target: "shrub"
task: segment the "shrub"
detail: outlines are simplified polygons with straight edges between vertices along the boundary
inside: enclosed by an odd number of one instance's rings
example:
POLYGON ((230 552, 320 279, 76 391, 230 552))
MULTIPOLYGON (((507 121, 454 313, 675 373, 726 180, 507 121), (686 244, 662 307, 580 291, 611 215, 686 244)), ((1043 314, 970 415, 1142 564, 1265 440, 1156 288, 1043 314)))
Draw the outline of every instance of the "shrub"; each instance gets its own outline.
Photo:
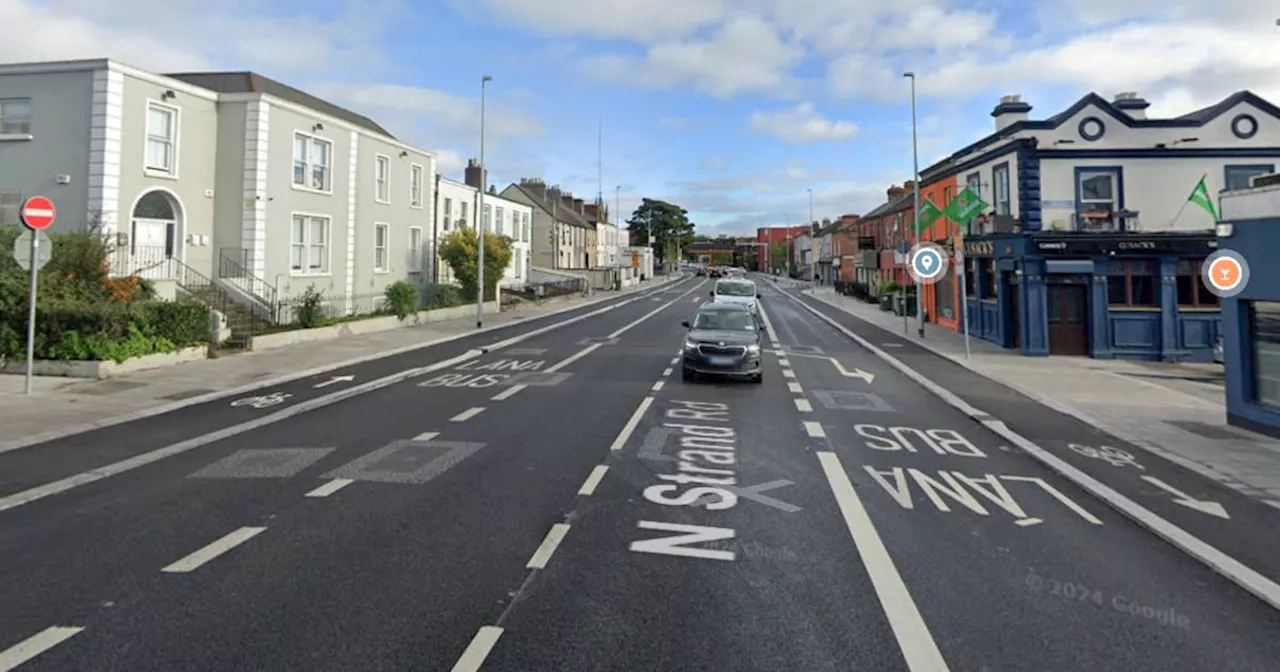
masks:
POLYGON ((425 303, 428 310, 432 310, 455 307, 462 305, 466 302, 459 287, 451 285, 438 285, 429 290, 425 303))
POLYGON ((416 315, 419 305, 418 289, 415 285, 406 281, 397 281, 386 287, 384 292, 385 304, 385 309, 396 316, 399 320, 403 321, 410 315, 416 315))
MULTIPOLYGON (((209 336, 209 308, 197 301, 149 301, 129 303, 48 301, 37 304, 35 354, 38 359, 67 361, 78 360, 122 362, 138 356, 169 352, 204 344, 209 336)), ((25 358, 25 304, 19 318, 0 321, 0 356, 15 359, 25 358)))
POLYGON ((323 326, 327 323, 327 316, 324 309, 324 299, 322 294, 313 284, 308 286, 299 299, 294 309, 294 321, 302 328, 317 328, 323 326))
MULTIPOLYGON (((453 231, 440 245, 440 256, 449 265, 461 287, 464 296, 473 298, 477 296, 478 272, 478 243, 475 231, 469 227, 453 231)), ((496 289, 512 260, 512 241, 510 237, 486 233, 484 237, 485 245, 485 300, 493 300, 496 295, 496 289)))

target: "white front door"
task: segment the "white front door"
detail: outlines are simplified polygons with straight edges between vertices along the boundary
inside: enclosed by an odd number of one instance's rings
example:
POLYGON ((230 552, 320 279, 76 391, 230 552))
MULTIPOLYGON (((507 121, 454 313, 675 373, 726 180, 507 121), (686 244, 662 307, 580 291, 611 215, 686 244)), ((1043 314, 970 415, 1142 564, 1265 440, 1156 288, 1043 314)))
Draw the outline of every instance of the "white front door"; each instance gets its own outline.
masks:
POLYGON ((133 238, 130 245, 132 270, 141 277, 154 279, 165 278, 171 270, 166 260, 170 257, 169 240, 169 232, 175 224, 173 221, 142 219, 134 219, 133 224, 133 238))

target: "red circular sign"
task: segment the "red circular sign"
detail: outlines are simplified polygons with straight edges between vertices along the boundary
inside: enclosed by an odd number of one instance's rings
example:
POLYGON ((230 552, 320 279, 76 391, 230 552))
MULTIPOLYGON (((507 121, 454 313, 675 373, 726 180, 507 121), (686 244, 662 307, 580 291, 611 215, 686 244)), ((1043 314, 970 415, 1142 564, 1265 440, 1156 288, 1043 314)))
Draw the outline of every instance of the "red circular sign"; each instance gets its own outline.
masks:
POLYGON ((56 214, 55 206, 49 198, 41 196, 32 196, 25 201, 20 212, 20 216, 24 224, 32 230, 43 230, 54 223, 56 214))

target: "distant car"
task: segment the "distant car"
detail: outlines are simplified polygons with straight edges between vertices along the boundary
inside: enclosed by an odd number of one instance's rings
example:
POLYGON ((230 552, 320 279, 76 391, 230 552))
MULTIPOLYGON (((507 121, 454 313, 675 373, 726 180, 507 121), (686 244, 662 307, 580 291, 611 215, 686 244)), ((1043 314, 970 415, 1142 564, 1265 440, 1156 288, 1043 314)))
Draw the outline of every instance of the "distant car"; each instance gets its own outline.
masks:
POLYGON ((692 320, 681 323, 687 330, 682 357, 682 378, 685 382, 695 380, 700 374, 750 380, 757 384, 762 383, 760 328, 754 313, 742 303, 708 302, 701 305, 692 320))
POLYGON ((754 281, 735 278, 725 278, 717 281, 710 294, 712 302, 735 303, 749 307, 754 313, 757 309, 757 300, 762 298, 754 281))

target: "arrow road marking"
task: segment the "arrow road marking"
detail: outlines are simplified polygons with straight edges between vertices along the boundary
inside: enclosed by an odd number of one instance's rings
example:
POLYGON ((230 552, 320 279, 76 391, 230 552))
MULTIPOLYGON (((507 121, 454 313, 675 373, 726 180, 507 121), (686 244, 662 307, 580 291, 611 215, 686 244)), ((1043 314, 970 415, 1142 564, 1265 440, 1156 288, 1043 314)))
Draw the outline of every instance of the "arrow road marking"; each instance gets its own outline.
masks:
POLYGON ((1153 476, 1141 476, 1143 480, 1171 494, 1175 497, 1173 501, 1179 504, 1198 511, 1225 519, 1231 519, 1225 509, 1220 503, 1212 501, 1195 499, 1185 493, 1153 476))
MULTIPOLYGON (((737 495, 783 511, 788 513, 792 513, 802 510, 802 508, 758 493, 794 484, 788 480, 777 480, 746 488, 724 485, 716 487, 733 493, 737 495)), ((711 495, 707 495, 693 502, 692 506, 704 505, 717 502, 719 498, 711 495)))
POLYGON ((314 385, 313 388, 323 388, 341 382, 350 382, 354 380, 355 376, 351 375, 344 376, 338 376, 332 377, 327 381, 314 385))
POLYGON ((648 432, 638 453, 637 457, 642 460, 670 462, 676 459, 662 453, 664 447, 668 438, 675 430, 664 427, 654 427, 648 432))
POLYGON ((767 351, 782 357, 786 356, 807 357, 827 360, 833 364, 839 373, 846 377, 862 379, 869 384, 873 383, 875 375, 856 367, 853 371, 847 370, 844 366, 837 358, 824 355, 817 355, 809 353, 793 352, 789 352, 779 349, 775 349, 767 351))

